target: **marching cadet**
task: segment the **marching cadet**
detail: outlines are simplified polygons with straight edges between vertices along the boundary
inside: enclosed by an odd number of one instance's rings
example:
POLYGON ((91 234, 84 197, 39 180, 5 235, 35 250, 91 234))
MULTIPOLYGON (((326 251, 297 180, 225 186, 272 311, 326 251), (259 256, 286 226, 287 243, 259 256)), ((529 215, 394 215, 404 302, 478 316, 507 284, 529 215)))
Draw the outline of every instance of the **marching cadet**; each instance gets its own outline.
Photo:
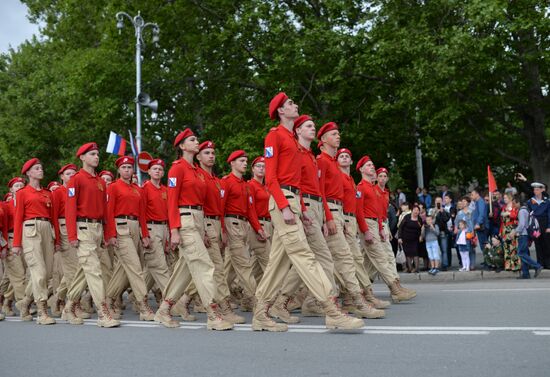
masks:
POLYGON ((241 305, 245 307, 252 307, 256 288, 256 282, 253 270, 253 261, 251 257, 248 242, 249 231, 251 226, 258 240, 264 242, 268 239, 258 220, 255 211, 252 206, 253 200, 248 183, 242 178, 247 169, 248 157, 245 151, 237 150, 230 154, 227 161, 231 166, 231 173, 222 179, 222 187, 225 193, 222 202, 222 210, 224 214, 224 224, 228 242, 227 249, 232 266, 244 289, 241 305))
POLYGON ((47 186, 47 190, 53 193, 56 190, 60 187, 60 183, 56 181, 51 181, 47 186))
MULTIPOLYGON (((2 267, 3 275, 2 280, 5 276, 9 280, 5 261, 8 251, 8 213, 7 204, 4 202, 0 202, 0 257, 2 260, 2 267)), ((0 321, 5 319, 5 314, 0 310, 0 321)), ((9 301, 4 296, 1 297, 7 301, 9 301)), ((6 296, 10 297, 10 295, 6 295, 6 296)))
MULTIPOLYGON (((311 143, 315 138, 316 129, 312 118, 308 115, 301 115, 294 122, 294 132, 298 139, 301 170, 301 177, 300 188, 307 216, 311 223, 304 228, 308 243, 315 256, 315 258, 321 265, 331 283, 331 296, 337 296, 337 288, 334 276, 334 263, 324 235, 323 225, 324 221, 324 212, 319 180, 319 170, 316 159, 311 150, 311 143)), ((288 323, 297 322, 299 317, 291 317, 288 308, 289 299, 299 288, 302 282, 294 265, 285 278, 280 294, 270 310, 270 314, 288 323)), ((319 316, 325 316, 320 305, 311 294, 307 294, 301 306, 301 312, 304 317, 319 316)))
MULTIPOLYGON (((104 282, 104 286, 107 287, 112 277, 113 271, 113 267, 115 260, 114 247, 107 245, 102 245, 101 252, 99 253, 100 263, 101 263, 102 277, 104 282)), ((115 179, 114 175, 111 171, 104 170, 99 173, 99 177, 106 183, 107 189, 111 184, 115 179)), ((120 307, 119 303, 122 304, 122 298, 118 297, 116 301, 116 307, 120 307)))
POLYGON ((120 177, 108 187, 108 195, 105 240, 116 249, 117 260, 112 277, 106 290, 106 295, 111 305, 126 287, 128 281, 136 298, 139 314, 139 318, 143 321, 154 321, 154 314, 148 303, 147 291, 144 274, 138 252, 140 238, 145 249, 149 249, 150 241, 146 220, 145 204, 141 195, 139 186, 131 182, 134 171, 134 158, 127 156, 123 156, 115 161, 120 177))
POLYGON ((391 234, 388 222, 388 211, 390 196, 390 192, 386 185, 389 173, 387 169, 383 167, 380 168, 376 169, 377 183, 375 187, 376 193, 378 200, 378 216, 382 224, 383 233, 381 236, 382 245, 386 251, 387 263, 391 268, 396 278, 400 278, 397 271, 395 258, 391 244, 391 234))
MULTIPOLYGON (((343 206, 345 226, 344 230, 345 236, 352 254, 356 271, 356 276, 364 291, 365 297, 368 302, 378 309, 384 309, 390 306, 389 302, 381 300, 375 297, 372 287, 371 280, 365 268, 363 254, 359 246, 357 236, 359 227, 363 233, 366 229, 365 219, 357 213, 357 199, 358 193, 356 185, 350 174, 350 167, 352 164, 352 155, 350 151, 344 147, 338 150, 336 157, 343 176, 344 188, 343 206)), ((343 310, 346 310, 344 302, 343 310)))
MULTIPOLYGON (((214 280, 216 284, 216 293, 214 297, 215 302, 218 303, 220 313, 223 319, 234 324, 241 324, 245 323, 245 318, 234 313, 230 303, 230 293, 224 268, 224 261, 222 255, 222 217, 223 213, 222 204, 222 200, 226 192, 222 187, 221 180, 215 176, 212 169, 215 163, 216 154, 215 151, 215 144, 211 141, 205 141, 199 145, 199 152, 196 157, 199 163, 197 169, 199 177, 202 176, 206 184, 206 194, 203 208, 204 212, 205 242, 206 247, 211 260, 214 266, 214 280)), ((188 312, 189 297, 197 290, 195 284, 191 282, 192 292, 182 297, 187 316, 188 312)), ((193 320, 192 316, 187 320, 193 320)))
MULTIPOLYGON (((25 262, 21 253, 14 252, 13 247, 14 228, 15 206, 15 198, 16 192, 25 187, 25 182, 23 178, 19 177, 15 177, 10 180, 8 184, 9 192, 9 196, 4 208, 5 208, 7 216, 7 254, 4 260, 4 274, 6 274, 10 284, 13 288, 15 301, 23 304, 20 310, 20 318, 24 321, 32 321, 32 317, 29 312, 29 306, 32 301, 30 298, 27 298, 25 293, 28 288, 30 297, 33 295, 30 291, 30 284, 27 289, 25 262), (27 299, 28 301, 21 301, 27 299)), ((5 315, 12 309, 12 299, 6 298, 2 309, 5 315)))
POLYGON ((17 202, 15 207, 13 251, 17 256, 22 248, 27 265, 30 271, 31 282, 34 298, 37 304, 38 311, 37 324, 49 325, 57 322, 50 317, 47 310, 47 301, 49 296, 48 283, 52 276, 54 244, 54 236, 51 222, 52 214, 52 202, 51 193, 40 186, 40 182, 44 174, 42 164, 38 158, 31 158, 23 166, 20 174, 28 176, 29 184, 17 193, 17 202))
POLYGON ((252 198, 252 205, 266 238, 265 240, 258 238, 254 229, 250 227, 249 236, 249 243, 250 251, 253 261, 253 268, 256 281, 259 282, 268 263, 271 243, 270 241, 272 232, 271 219, 268 208, 269 197, 269 193, 264 183, 265 173, 265 158, 261 156, 254 159, 251 166, 252 177, 248 182, 252 198))
POLYGON ((179 323, 171 318, 171 308, 181 297, 192 280, 194 281, 199 295, 207 310, 207 328, 213 330, 228 330, 233 328, 233 324, 223 319, 219 313, 218 305, 215 303, 216 289, 214 278, 214 265, 204 244, 204 214, 203 209, 207 187, 204 176, 200 175, 198 169, 193 163, 194 157, 199 151, 199 144, 197 136, 188 128, 178 134, 173 143, 178 152, 178 159, 173 164, 168 174, 168 215, 169 223, 171 248, 179 247, 179 258, 174 267, 173 272, 163 293, 163 300, 155 316, 155 321, 162 323, 165 327, 179 327, 179 323))
POLYGON ((286 275, 293 263, 304 283, 322 306, 326 314, 326 326, 331 329, 353 329, 362 327, 365 323, 359 319, 346 316, 335 306, 336 298, 331 296, 332 286, 324 271, 308 245, 302 221, 309 223, 309 218, 303 216, 300 198, 301 169, 296 169, 295 164, 300 158, 298 145, 293 133, 294 121, 298 116, 298 107, 286 94, 281 92, 272 99, 269 106, 269 115, 272 120, 279 119, 281 125, 271 129, 265 139, 266 183, 270 193, 269 209, 274 229, 270 258, 262 279, 257 287, 256 296, 257 301, 255 306, 252 327, 256 331, 287 331, 288 325, 277 323, 270 318, 268 311, 276 296, 286 275))
POLYGON ((104 170, 99 173, 99 177, 104 180, 107 186, 108 187, 115 179, 114 175, 112 172, 105 170, 104 170))
POLYGON ((82 319, 76 314, 76 305, 83 291, 88 287, 98 312, 97 326, 107 328, 120 326, 120 322, 113 319, 105 300, 105 288, 102 277, 99 255, 104 237, 103 223, 105 219, 107 210, 107 204, 106 183, 94 172, 99 164, 99 152, 97 144, 92 142, 82 145, 75 155, 82 161, 82 167, 76 174, 72 176, 67 185, 67 199, 65 205, 65 218, 68 239, 71 246, 76 249, 79 264, 84 274, 76 274, 68 291, 62 318, 66 319, 71 324, 83 324, 82 319))
POLYGON ((356 168, 362 175, 362 179, 357 187, 360 192, 359 206, 358 209, 365 219, 367 228, 360 240, 366 256, 365 264, 371 263, 378 272, 390 290, 393 302, 396 303, 409 300, 416 296, 416 292, 405 288, 400 285, 400 279, 396 277, 395 266, 389 266, 385 248, 383 247, 381 239, 384 235, 382 223, 378 211, 378 197, 375 190, 376 171, 374 165, 369 156, 363 156, 357 164, 356 168))
POLYGON ((168 196, 166 186, 160 183, 164 175, 165 162, 161 159, 152 159, 148 165, 148 173, 151 179, 144 183, 141 192, 145 207, 145 215, 150 238, 150 247, 143 250, 143 260, 146 270, 160 290, 164 291, 170 275, 165 256, 165 249, 168 239, 168 211, 167 206, 168 196))
POLYGON ((345 224, 343 211, 344 189, 344 180, 336 159, 336 153, 340 144, 340 136, 337 124, 331 121, 322 126, 316 136, 322 143, 321 154, 317 156, 317 160, 320 172, 320 185, 323 196, 325 212, 325 217, 328 233, 326 239, 334 261, 335 269, 335 274, 343 288, 351 295, 352 301, 347 304, 350 311, 359 316, 367 318, 382 318, 385 314, 383 310, 376 309, 370 304, 365 299, 357 277, 353 257, 345 237, 344 230, 345 224))
MULTIPOLYGON (((62 167, 58 172, 63 184, 52 193, 53 209, 53 213, 52 222, 54 226, 55 236, 55 244, 56 254, 59 254, 62 266, 63 277, 56 292, 56 298, 55 307, 51 313, 62 312, 68 290, 78 272, 80 280, 84 278, 84 273, 78 262, 78 258, 76 254, 76 250, 69 242, 66 224, 65 211, 67 196, 67 185, 73 175, 75 175, 78 168, 73 164, 69 164, 62 167)), ((78 299, 75 303, 75 311, 79 317, 85 319, 90 318, 89 314, 81 310, 80 302, 78 299)))

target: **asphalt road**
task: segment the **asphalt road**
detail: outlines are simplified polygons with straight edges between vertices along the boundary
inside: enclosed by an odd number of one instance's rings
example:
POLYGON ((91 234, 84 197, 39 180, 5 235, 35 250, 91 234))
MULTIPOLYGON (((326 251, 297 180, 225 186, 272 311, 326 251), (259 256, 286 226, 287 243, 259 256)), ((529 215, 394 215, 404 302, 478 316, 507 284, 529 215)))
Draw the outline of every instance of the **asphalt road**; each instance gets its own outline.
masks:
MULTIPOLYGON (((237 326, 236 331, 216 332, 205 330, 205 315, 200 315, 197 323, 187 323, 180 329, 166 329, 151 323, 138 322, 135 315, 126 310, 122 327, 117 329, 99 329, 91 319, 83 326, 71 326, 60 321, 56 326, 38 326, 34 323, 23 323, 12 317, 0 323, 0 337, 2 344, 0 355, 0 376, 155 376, 348 376, 352 375, 403 376, 550 376, 550 281, 545 279, 525 281, 494 281, 408 284, 418 290, 418 297, 411 303, 392 305, 385 319, 367 321, 366 326, 359 334, 328 333, 323 327, 323 319, 305 318, 301 324, 291 326, 289 333, 252 333, 249 324, 237 326)), ((374 292, 386 299, 389 292, 380 284, 376 284, 374 292)))

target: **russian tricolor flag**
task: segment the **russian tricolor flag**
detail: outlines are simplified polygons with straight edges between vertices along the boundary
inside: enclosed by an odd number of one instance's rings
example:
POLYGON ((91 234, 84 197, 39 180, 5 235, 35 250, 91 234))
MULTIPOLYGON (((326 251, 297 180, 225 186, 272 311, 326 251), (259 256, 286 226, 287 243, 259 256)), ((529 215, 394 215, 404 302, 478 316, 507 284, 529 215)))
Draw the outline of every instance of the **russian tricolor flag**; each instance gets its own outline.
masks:
POLYGON ((109 153, 115 154, 120 156, 124 156, 126 151, 126 147, 127 141, 119 135, 111 131, 110 134, 109 139, 106 150, 109 153))

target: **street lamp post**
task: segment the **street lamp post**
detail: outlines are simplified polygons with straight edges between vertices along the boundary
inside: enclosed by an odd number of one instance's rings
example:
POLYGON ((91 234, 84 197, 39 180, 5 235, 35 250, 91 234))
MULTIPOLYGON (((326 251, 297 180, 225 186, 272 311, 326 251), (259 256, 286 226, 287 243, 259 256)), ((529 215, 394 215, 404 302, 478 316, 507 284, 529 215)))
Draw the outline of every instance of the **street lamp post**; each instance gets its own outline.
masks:
POLYGON ((424 188, 423 164, 421 144, 421 141, 419 133, 419 109, 417 106, 415 109, 415 152, 416 160, 417 182, 417 187, 424 188))
MULTIPOLYGON (((141 153, 141 138, 141 106, 144 104, 139 100, 141 92, 141 51, 144 46, 143 35, 144 30, 149 27, 152 28, 152 42, 156 44, 159 40, 159 33, 160 29, 156 23, 145 23, 138 10, 138 15, 132 18, 130 15, 124 12, 119 12, 116 14, 117 26, 119 34, 124 26, 124 18, 128 19, 134 27, 136 40, 136 51, 135 55, 136 71, 136 96, 135 100, 136 104, 136 139, 137 153, 141 153)), ((136 169, 139 183, 141 185, 141 173, 139 167, 136 169)))

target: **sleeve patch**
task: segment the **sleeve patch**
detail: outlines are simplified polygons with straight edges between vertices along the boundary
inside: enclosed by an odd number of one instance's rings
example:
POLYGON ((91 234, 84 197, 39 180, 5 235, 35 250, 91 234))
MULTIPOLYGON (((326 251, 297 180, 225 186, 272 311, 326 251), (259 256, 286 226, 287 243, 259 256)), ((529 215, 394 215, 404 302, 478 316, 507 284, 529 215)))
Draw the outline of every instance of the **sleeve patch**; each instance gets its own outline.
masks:
POLYGON ((68 197, 74 197, 75 195, 75 188, 73 187, 69 188, 68 189, 68 197))
POLYGON ((273 147, 271 146, 265 148, 265 157, 268 158, 272 158, 274 154, 273 149, 273 147))
POLYGON ((362 197, 362 192, 358 190, 357 192, 356 190, 356 198, 359 199, 362 197))
POLYGON ((172 188, 176 187, 177 183, 177 178, 173 177, 169 177, 168 180, 168 187, 172 188))

